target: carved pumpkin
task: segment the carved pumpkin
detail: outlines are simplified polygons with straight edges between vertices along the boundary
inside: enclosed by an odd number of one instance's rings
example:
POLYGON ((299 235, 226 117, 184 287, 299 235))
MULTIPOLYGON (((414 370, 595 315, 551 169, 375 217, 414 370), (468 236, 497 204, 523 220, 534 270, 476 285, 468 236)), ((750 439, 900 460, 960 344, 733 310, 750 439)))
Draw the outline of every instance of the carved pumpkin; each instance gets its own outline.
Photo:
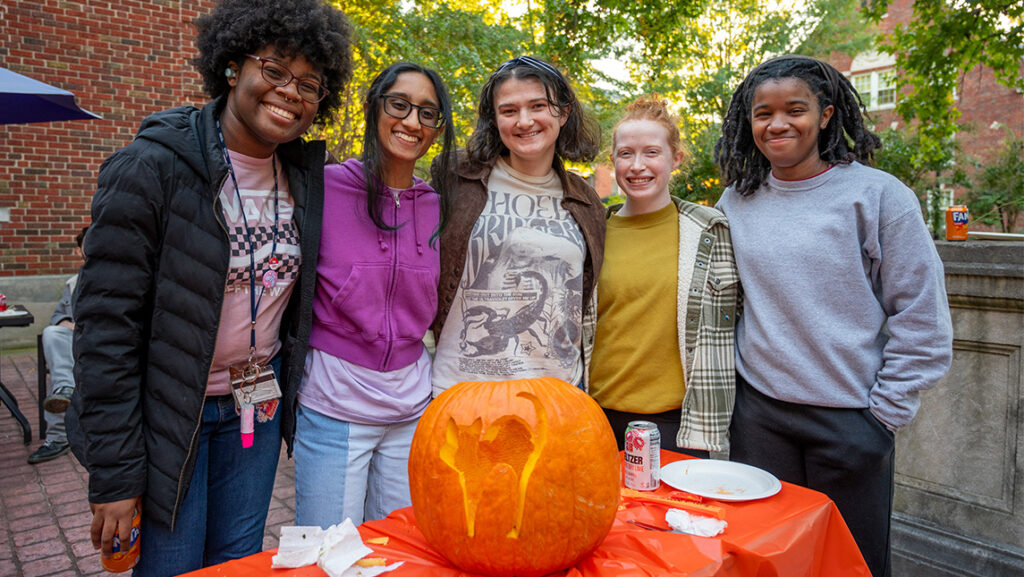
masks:
POLYGON ((409 465, 411 495, 416 522, 430 545, 461 570, 493 576, 540 576, 574 565, 599 545, 611 528, 618 504, 620 468, 616 441, 602 409, 587 394, 557 378, 543 378, 498 382, 465 382, 454 386, 432 401, 418 424, 412 444, 409 465))

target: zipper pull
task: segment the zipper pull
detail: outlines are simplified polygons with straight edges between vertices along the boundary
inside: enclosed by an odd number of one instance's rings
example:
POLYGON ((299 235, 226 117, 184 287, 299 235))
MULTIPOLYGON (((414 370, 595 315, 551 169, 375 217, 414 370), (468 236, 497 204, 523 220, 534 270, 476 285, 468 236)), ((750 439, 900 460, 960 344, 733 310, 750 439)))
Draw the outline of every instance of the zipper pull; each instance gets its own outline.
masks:
POLYGON ((392 190, 392 194, 395 202, 396 208, 400 208, 400 203, 399 192, 395 190, 392 190))

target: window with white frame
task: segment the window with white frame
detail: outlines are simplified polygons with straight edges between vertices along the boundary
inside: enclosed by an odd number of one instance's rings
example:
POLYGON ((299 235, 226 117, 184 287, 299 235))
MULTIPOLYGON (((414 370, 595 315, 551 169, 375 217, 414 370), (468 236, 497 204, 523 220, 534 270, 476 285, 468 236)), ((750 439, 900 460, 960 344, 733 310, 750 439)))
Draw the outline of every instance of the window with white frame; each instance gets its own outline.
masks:
POLYGON ((874 71, 851 75, 851 81, 864 102, 865 106, 870 110, 886 109, 895 107, 896 93, 895 77, 893 69, 874 71))

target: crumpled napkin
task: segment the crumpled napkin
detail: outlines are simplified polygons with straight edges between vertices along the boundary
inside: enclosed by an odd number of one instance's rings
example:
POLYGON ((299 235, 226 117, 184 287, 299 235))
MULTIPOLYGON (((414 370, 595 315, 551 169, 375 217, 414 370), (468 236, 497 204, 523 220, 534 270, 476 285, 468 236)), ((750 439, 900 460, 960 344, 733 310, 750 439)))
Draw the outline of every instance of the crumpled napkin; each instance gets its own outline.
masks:
POLYGON ((666 513, 665 520, 675 530, 700 536, 711 537, 715 536, 723 532, 727 525, 726 521, 699 515, 694 515, 686 511, 678 509, 669 509, 666 513))
POLYGON ((318 560, 323 539, 324 530, 317 526, 282 526, 280 530, 280 536, 278 552, 272 558, 272 568, 295 568, 315 564, 318 560))
POLYGON ((364 544, 360 535, 351 520, 346 518, 340 525, 333 525, 326 530, 314 526, 282 527, 278 551, 272 558, 272 568, 297 568, 315 563, 331 577, 372 577, 393 570, 402 565, 401 561, 387 566, 361 567, 353 565, 360 559, 374 551, 364 544))

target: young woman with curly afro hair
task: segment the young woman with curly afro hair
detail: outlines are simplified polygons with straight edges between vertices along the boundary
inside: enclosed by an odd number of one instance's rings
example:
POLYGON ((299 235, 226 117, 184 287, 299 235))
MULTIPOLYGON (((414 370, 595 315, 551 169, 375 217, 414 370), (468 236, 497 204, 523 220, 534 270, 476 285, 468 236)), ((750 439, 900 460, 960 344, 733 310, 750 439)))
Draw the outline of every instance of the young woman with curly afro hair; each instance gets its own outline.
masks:
POLYGON ((92 542, 105 558, 112 555, 115 538, 122 551, 129 545, 134 514, 141 520, 141 554, 134 571, 138 577, 176 575, 260 551, 283 436, 290 446, 294 430, 294 402, 309 336, 323 203, 324 142, 301 139, 312 123, 325 121, 340 104, 340 96, 351 75, 351 28, 343 14, 321 0, 223 0, 196 21, 198 55, 193 62, 212 101, 201 108, 184 106, 156 113, 144 120, 134 141, 107 159, 100 170, 76 306, 76 389, 67 418, 73 451, 89 472, 92 542))

